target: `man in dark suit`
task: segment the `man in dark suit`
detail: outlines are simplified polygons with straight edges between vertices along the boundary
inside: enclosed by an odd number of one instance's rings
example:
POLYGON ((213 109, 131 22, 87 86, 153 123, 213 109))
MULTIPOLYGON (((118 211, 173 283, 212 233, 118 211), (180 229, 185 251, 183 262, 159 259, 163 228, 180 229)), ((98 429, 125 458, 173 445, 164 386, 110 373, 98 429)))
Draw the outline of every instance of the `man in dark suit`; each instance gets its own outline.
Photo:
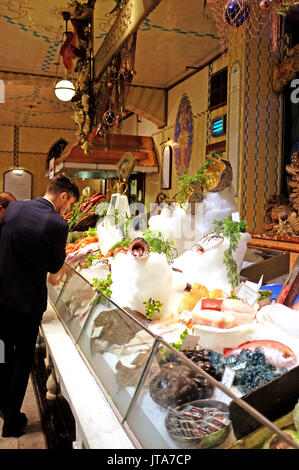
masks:
POLYGON ((20 436, 27 422, 26 416, 20 412, 28 382, 40 322, 47 305, 47 292, 46 281, 47 273, 57 273, 62 266, 66 257, 65 249, 68 232, 68 225, 62 216, 79 198, 79 189, 67 176, 59 176, 50 181, 44 197, 39 197, 33 200, 10 202, 0 224, 0 339, 4 345, 5 361, 0 359, 0 407, 4 423, 2 433, 3 437, 20 436))

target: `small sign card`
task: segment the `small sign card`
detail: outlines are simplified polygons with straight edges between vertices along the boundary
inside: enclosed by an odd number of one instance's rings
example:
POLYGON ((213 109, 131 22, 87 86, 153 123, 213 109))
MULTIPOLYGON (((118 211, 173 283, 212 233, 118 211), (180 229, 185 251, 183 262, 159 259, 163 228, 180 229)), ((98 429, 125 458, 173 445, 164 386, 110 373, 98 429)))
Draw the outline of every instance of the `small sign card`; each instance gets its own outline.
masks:
POLYGON ((245 302, 249 305, 253 306, 257 300, 259 296, 259 293, 250 288, 249 286, 244 283, 242 283, 238 289, 235 293, 235 294, 239 299, 244 301, 245 302))
POLYGON ((194 350, 196 347, 199 341, 200 337, 195 335, 187 335, 184 339, 180 348, 182 350, 194 350))
POLYGON ((240 216, 239 212, 234 212, 231 214, 232 220, 232 221, 239 222, 240 222, 240 216))
MULTIPOLYGON (((221 384, 225 386, 229 389, 230 389, 233 383, 235 375, 235 371, 234 371, 230 368, 226 366, 224 372, 221 384)), ((221 390, 217 388, 214 393, 214 394, 213 398, 218 401, 220 401, 229 404, 232 399, 221 390)))

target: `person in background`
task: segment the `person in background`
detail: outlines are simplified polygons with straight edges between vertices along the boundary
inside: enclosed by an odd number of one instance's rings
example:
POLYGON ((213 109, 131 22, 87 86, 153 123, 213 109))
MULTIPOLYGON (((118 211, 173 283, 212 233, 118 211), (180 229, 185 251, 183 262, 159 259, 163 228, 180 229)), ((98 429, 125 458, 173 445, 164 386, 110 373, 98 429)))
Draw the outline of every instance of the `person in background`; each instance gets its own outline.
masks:
POLYGON ((12 202, 7 208, 0 224, 0 339, 4 345, 5 361, 0 359, 0 415, 4 420, 2 431, 2 437, 20 437, 27 423, 27 416, 21 412, 21 408, 25 394, 31 369, 39 325, 47 305, 47 291, 46 280, 48 272, 55 273, 59 271, 63 264, 66 256, 65 248, 68 234, 68 225, 62 216, 80 197, 78 186, 65 176, 59 176, 50 181, 44 196, 32 200, 12 202))
POLYGON ((16 199, 11 193, 4 192, 0 193, 0 222, 2 218, 9 203, 14 200, 15 202, 16 200, 16 199))
POLYGON ((4 197, 10 201, 15 201, 17 200, 15 196, 12 193, 3 191, 3 192, 0 193, 0 197, 4 197))

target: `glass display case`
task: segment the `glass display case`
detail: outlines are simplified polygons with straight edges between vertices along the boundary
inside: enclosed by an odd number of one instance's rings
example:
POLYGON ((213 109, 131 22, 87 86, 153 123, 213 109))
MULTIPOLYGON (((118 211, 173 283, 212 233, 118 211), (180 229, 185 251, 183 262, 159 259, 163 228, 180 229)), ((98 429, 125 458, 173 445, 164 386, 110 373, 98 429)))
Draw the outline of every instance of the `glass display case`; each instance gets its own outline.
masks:
MULTIPOLYGON (((48 278, 48 288, 49 300, 82 357, 109 401, 121 424, 127 426, 143 448, 167 449, 210 448, 229 448, 240 442, 245 435, 262 428, 267 430, 266 436, 270 436, 275 432, 287 441, 288 439, 273 422, 276 418, 259 412, 259 403, 267 400, 263 387, 259 387, 259 402, 255 400, 243 400, 238 393, 227 385, 227 377, 220 382, 207 356, 208 352, 204 349, 187 349, 178 351, 160 337, 152 333, 148 328, 148 320, 137 313, 121 308, 100 292, 94 289, 79 273, 65 265, 59 284, 52 278, 48 278), (240 433, 236 426, 245 420, 252 426, 240 433)), ((299 366, 286 373, 292 376, 292 395, 287 399, 281 415, 291 412, 299 399, 299 366)), ((281 392, 278 377, 272 396, 273 404, 281 392)), ((282 388, 286 389, 284 377, 282 388)))

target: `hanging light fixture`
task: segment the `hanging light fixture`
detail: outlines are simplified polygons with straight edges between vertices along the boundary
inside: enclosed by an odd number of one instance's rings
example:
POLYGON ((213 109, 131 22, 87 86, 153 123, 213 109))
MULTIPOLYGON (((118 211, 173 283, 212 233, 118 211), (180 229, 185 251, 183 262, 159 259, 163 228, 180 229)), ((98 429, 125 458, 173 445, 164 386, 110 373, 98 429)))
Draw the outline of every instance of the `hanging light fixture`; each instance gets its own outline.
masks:
POLYGON ((56 83, 54 90, 56 96, 59 100, 64 101, 70 101, 73 97, 75 94, 75 87, 71 81, 63 79, 56 83))
MULTIPOLYGON (((54 91, 57 98, 62 101, 70 101, 73 97, 75 94, 75 88, 74 84, 68 79, 66 68, 65 71, 65 77, 57 82, 56 83, 54 87, 54 91)), ((65 33, 66 37, 68 32, 67 27, 68 19, 69 21, 71 14, 67 11, 65 11, 61 13, 66 24, 66 28, 64 34, 63 32, 62 41, 60 42, 63 42, 63 37, 65 33)), ((60 53, 57 65, 57 70, 58 70, 60 58, 60 53)))

